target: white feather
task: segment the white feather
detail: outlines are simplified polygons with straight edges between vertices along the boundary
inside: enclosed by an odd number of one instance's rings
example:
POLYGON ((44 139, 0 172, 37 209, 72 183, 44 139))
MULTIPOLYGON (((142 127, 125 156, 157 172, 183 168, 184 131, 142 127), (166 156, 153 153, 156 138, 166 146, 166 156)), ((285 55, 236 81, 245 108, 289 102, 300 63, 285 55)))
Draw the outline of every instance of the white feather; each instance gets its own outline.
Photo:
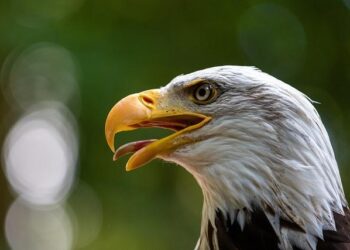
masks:
POLYGON ((343 213, 343 207, 347 205, 344 195, 338 168, 327 132, 309 98, 294 88, 271 76, 251 67, 223 66, 208 69, 177 77, 162 90, 163 95, 171 95, 176 87, 196 79, 210 79, 236 89, 230 94, 225 93, 224 101, 201 107, 191 107, 195 110, 215 115, 212 122, 186 136, 204 139, 179 149, 164 159, 178 163, 192 173, 203 190, 204 200, 202 226, 198 249, 208 249, 207 228, 209 222, 215 227, 216 208, 228 212, 231 219, 235 217, 243 230, 246 217, 241 209, 236 218, 232 211, 244 208, 251 210, 252 205, 262 206, 266 204, 275 209, 278 217, 268 216, 281 241, 280 249, 290 249, 292 244, 304 249, 316 249, 317 238, 322 238, 323 229, 334 230, 335 226, 332 212, 343 213), (295 232, 290 229, 280 228, 278 218, 291 218, 305 228, 306 233, 295 232), (271 111, 264 109, 254 98, 243 94, 251 87, 259 87, 263 101, 265 96, 270 102, 263 107, 271 107, 271 111), (263 118, 270 115, 282 116, 271 120, 263 118))

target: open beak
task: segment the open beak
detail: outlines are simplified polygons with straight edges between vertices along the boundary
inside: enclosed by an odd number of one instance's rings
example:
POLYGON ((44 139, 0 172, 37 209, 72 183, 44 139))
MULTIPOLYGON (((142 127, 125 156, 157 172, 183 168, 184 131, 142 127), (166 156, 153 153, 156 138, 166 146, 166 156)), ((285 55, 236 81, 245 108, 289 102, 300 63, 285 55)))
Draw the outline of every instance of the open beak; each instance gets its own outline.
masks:
POLYGON ((115 160, 121 156, 128 153, 134 153, 127 162, 126 169, 127 171, 135 169, 144 165, 153 159, 171 152, 175 150, 180 146, 194 142, 193 139, 181 135, 197 129, 203 126, 211 120, 211 118, 202 114, 187 112, 176 107, 169 107, 164 103, 167 103, 161 95, 159 89, 156 89, 130 95, 121 100, 112 108, 107 117, 105 127, 105 134, 108 145, 115 154, 114 157, 115 160), (164 138, 157 140, 147 140, 132 142, 120 147, 115 152, 114 142, 115 134, 124 131, 129 131, 148 127, 157 127, 174 130, 176 132, 164 138))

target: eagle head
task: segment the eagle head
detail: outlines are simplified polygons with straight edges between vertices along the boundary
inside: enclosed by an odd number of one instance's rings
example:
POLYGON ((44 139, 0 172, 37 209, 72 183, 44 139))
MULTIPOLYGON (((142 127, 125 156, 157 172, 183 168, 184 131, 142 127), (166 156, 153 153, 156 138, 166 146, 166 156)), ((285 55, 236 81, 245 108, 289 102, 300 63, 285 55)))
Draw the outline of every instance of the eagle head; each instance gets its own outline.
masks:
POLYGON ((156 157, 181 165, 195 177, 203 192, 204 200, 200 238, 197 245, 198 249, 220 249, 218 217, 225 223, 226 232, 235 223, 243 232, 246 225, 250 223, 257 210, 263 215, 278 239, 278 248, 287 249, 296 246, 302 249, 315 249, 318 239, 323 239, 323 230, 336 230, 333 213, 343 214, 343 208, 346 204, 337 165, 328 135, 310 99, 291 86, 253 67, 229 66, 220 66, 206 69, 178 76, 164 87, 130 95, 121 100, 113 107, 108 115, 105 128, 106 139, 116 158, 128 153, 133 153, 126 166, 126 170, 132 170, 144 165, 156 157), (173 130, 173 134, 158 140, 146 140, 129 143, 114 150, 114 138, 116 133, 148 127, 158 127, 173 130))

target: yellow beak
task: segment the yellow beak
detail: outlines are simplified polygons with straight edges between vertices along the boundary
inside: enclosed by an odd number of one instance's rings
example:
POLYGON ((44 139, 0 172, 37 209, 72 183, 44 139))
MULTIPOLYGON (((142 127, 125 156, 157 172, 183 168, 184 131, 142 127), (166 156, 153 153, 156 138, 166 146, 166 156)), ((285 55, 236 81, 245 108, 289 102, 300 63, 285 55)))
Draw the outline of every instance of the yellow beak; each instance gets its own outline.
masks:
POLYGON ((144 165, 156 157, 172 152, 180 146, 186 144, 194 142, 194 139, 184 136, 179 136, 201 127, 211 120, 211 118, 201 114, 185 111, 173 106, 169 107, 164 97, 162 97, 158 89, 154 89, 139 93, 130 95, 121 100, 112 108, 107 117, 105 127, 105 134, 108 145, 115 154, 115 159, 124 154, 131 152, 135 152, 129 160, 126 166, 127 171, 135 169, 144 165), (114 139, 116 133, 133 130, 144 127, 159 127, 174 130, 176 132, 164 138, 157 140, 142 141, 129 144, 120 148, 115 153, 114 139))

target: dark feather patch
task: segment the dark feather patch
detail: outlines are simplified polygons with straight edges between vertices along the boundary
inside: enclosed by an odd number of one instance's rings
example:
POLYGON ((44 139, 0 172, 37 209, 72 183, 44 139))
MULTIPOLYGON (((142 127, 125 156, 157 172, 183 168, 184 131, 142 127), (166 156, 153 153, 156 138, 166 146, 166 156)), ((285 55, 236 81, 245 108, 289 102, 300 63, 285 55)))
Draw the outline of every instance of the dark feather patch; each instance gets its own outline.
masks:
POLYGON ((225 221, 224 217, 221 211, 218 211, 215 223, 217 228, 217 234, 219 245, 220 250, 231 250, 239 249, 246 250, 265 249, 274 250, 274 249, 278 250, 279 240, 265 214, 260 210, 255 210, 252 214, 251 219, 245 224, 243 232, 236 219, 233 224, 226 228, 227 221, 225 221))
POLYGON ((334 214, 333 213, 336 224, 337 231, 324 230, 324 240, 320 240, 318 241, 317 250, 350 250, 350 212, 349 208, 344 208, 345 216, 335 213, 334 214))
MULTIPOLYGON (((225 217, 222 211, 218 210, 215 221, 217 231, 214 232, 212 225, 209 223, 208 233, 209 239, 209 244, 212 250, 213 248, 213 235, 216 232, 220 250, 253 250, 257 249, 266 250, 278 250, 279 240, 264 212, 260 209, 256 209, 251 213, 250 220, 246 222, 243 231, 242 231, 235 217, 234 223, 231 225, 229 216, 225 217)), ((337 231, 324 230, 324 240, 319 239, 317 246, 317 250, 350 250, 350 211, 348 208, 344 208, 345 216, 335 213, 334 214, 337 230, 337 231)), ((296 230, 300 232, 300 230, 297 226, 293 226, 291 222, 286 222, 280 225, 282 226, 286 226, 291 229, 295 228, 296 230)), ((294 250, 302 250, 301 248, 293 247, 294 250)))

